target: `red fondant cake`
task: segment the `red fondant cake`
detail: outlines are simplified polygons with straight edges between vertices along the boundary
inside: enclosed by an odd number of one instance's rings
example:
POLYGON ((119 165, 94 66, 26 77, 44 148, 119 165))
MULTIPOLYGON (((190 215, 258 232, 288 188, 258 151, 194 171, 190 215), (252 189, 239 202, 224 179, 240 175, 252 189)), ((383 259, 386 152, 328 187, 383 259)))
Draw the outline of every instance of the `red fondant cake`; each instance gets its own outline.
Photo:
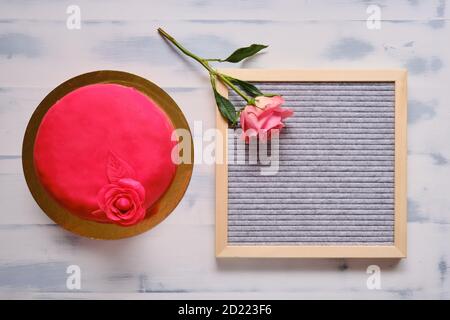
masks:
POLYGON ((145 95, 133 88, 114 84, 96 84, 82 87, 71 92, 58 101, 48 110, 39 127, 34 146, 34 158, 37 174, 43 186, 58 202, 72 213, 82 218, 107 223, 113 223, 125 226, 133 225, 145 218, 146 212, 166 191, 175 175, 176 167, 171 158, 172 149, 176 143, 170 139, 174 128, 166 115, 156 104, 145 95))

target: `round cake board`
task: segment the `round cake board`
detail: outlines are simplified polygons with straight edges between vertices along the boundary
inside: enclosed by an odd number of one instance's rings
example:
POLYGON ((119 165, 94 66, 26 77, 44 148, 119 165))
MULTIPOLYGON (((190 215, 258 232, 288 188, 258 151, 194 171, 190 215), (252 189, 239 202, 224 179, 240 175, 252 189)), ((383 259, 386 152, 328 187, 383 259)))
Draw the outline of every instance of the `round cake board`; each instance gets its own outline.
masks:
POLYGON ((82 219, 70 212, 53 199, 40 182, 34 167, 33 151, 37 132, 41 122, 47 111, 60 99, 72 91, 84 86, 101 83, 113 83, 135 88, 155 102, 165 113, 172 123, 175 129, 185 129, 190 133, 189 125, 182 112, 173 99, 163 90, 155 84, 146 79, 130 73, 120 71, 102 70, 83 74, 68 80, 58 86, 48 94, 35 110, 27 126, 22 147, 22 163, 26 182, 34 199, 50 219, 65 229, 78 235, 95 239, 103 239, 108 240, 125 238, 135 236, 151 229, 165 219, 175 208, 181 200, 189 184, 192 174, 194 157, 192 135, 190 135, 191 162, 178 164, 174 178, 170 186, 158 201, 147 210, 146 218, 136 225, 125 227, 113 224, 101 223, 82 219))

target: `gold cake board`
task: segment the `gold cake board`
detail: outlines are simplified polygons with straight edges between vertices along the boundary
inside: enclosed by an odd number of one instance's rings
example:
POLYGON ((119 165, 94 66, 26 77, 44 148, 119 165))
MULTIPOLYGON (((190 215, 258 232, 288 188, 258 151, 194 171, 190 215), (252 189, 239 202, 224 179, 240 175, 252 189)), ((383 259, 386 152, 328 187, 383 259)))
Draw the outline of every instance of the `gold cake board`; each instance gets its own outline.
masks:
MULTIPOLYGON (((134 236, 149 230, 165 219, 175 208, 182 198, 189 184, 193 169, 193 151, 191 154, 190 164, 182 163, 178 165, 174 179, 168 189, 157 202, 147 210, 146 218, 141 222, 135 225, 127 227, 85 220, 78 217, 57 203, 41 184, 36 174, 34 166, 33 152, 36 135, 40 124, 47 111, 60 99, 72 91, 87 85, 102 83, 113 83, 135 88, 150 98, 164 111, 171 121, 175 129, 184 129, 190 131, 187 121, 182 112, 173 99, 162 89, 148 80, 130 73, 118 71, 102 70, 79 75, 59 85, 47 95, 34 112, 27 126, 22 147, 22 163, 26 182, 35 200, 43 211, 56 223, 65 229, 79 235, 95 239, 119 239, 134 236)), ((192 134, 190 144, 192 151, 193 147, 192 134)))

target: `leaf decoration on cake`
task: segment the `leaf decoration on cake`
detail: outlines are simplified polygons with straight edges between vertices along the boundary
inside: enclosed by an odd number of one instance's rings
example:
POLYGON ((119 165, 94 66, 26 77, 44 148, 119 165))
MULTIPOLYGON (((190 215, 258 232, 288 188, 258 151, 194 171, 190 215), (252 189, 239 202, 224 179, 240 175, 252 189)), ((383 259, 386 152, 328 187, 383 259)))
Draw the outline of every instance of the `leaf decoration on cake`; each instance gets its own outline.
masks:
POLYGON ((132 167, 125 161, 119 157, 114 152, 110 152, 108 157, 107 166, 107 175, 110 182, 114 183, 124 178, 135 178, 135 173, 132 167))

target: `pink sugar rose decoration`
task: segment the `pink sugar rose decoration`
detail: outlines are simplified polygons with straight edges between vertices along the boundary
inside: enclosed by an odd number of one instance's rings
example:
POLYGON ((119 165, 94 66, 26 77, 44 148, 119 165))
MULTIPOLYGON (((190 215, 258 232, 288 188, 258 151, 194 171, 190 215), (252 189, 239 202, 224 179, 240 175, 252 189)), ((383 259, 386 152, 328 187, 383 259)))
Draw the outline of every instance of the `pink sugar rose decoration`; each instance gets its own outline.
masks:
POLYGON ((246 143, 248 143, 251 137, 258 137, 261 141, 265 141, 271 138, 272 130, 280 130, 285 126, 283 120, 293 115, 293 111, 290 109, 281 107, 285 100, 280 96, 269 97, 261 96, 255 98, 255 105, 248 104, 240 113, 240 123, 243 131, 242 136, 246 143))
POLYGON ((101 188, 97 195, 97 202, 99 209, 91 213, 101 220, 116 224, 123 226, 130 226, 136 224, 144 219, 146 215, 146 211, 144 207, 145 195, 145 189, 139 181, 135 180, 135 173, 131 166, 115 154, 111 152, 108 159, 107 166, 107 175, 110 182, 101 188))
POLYGON ((145 189, 138 181, 128 178, 123 178, 114 183, 108 184, 102 187, 98 194, 97 199, 100 210, 105 213, 107 219, 114 223, 124 226, 128 226, 136 224, 144 219, 146 212, 143 206, 145 198, 145 189))

